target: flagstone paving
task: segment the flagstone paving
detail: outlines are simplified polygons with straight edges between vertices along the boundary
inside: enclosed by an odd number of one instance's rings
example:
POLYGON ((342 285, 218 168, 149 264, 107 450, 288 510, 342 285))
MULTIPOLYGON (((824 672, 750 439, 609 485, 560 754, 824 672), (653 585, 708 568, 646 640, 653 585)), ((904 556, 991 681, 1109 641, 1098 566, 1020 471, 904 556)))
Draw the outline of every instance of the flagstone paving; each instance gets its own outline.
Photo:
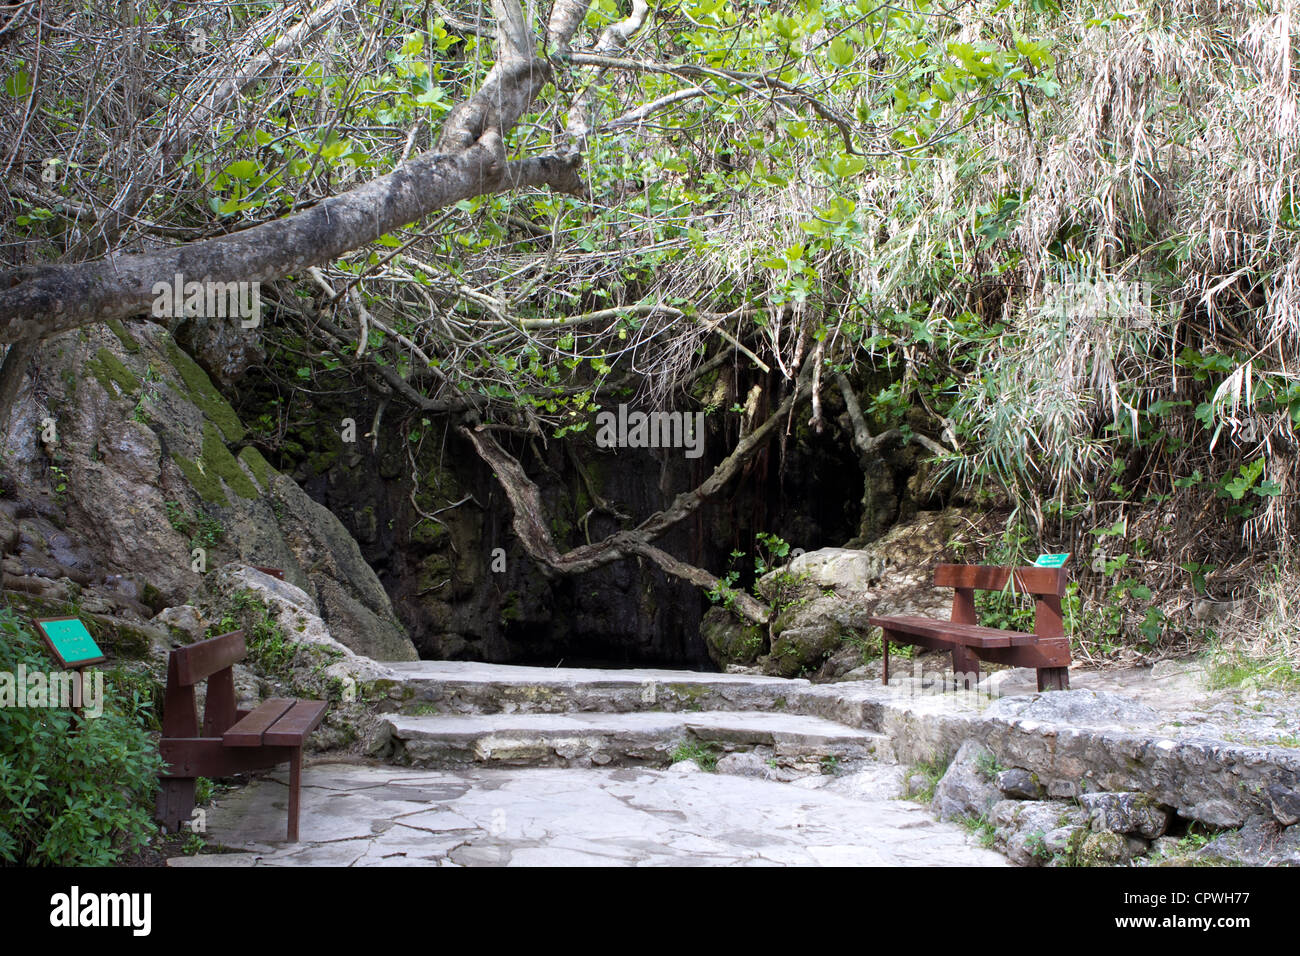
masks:
POLYGON ((667 770, 563 768, 416 770, 365 762, 327 762, 308 767, 304 773, 301 843, 283 843, 287 794, 283 772, 217 798, 207 817, 207 841, 238 852, 176 858, 168 865, 373 866, 446 865, 476 866, 799 865, 1007 866, 1003 856, 981 847, 960 825, 938 822, 922 805, 892 798, 901 789, 901 768, 878 763, 848 774, 810 776, 788 783, 700 771, 694 763, 677 764, 667 770))

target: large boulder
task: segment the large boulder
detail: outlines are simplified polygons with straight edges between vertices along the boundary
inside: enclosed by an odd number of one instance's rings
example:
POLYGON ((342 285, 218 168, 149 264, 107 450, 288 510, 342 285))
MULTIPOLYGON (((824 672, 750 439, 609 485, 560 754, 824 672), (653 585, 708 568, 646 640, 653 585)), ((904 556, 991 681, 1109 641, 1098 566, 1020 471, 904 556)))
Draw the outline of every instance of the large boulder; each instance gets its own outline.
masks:
POLYGON ((1147 840, 1154 840, 1164 835, 1170 820, 1170 811, 1158 805, 1147 794, 1130 792, 1112 793, 1084 793, 1078 798, 1081 805, 1089 813, 1092 829, 1097 832, 1106 831, 1137 836, 1147 840))
POLYGON ((700 630, 711 660, 719 667, 725 670, 730 665, 751 665, 767 650, 767 635, 764 627, 743 622, 725 608, 713 607, 705 614, 701 622, 700 630))
POLYGON ((287 579, 313 595, 334 635, 353 650, 379 659, 412 660, 417 656, 379 582, 340 523, 291 481, 271 467, 248 440, 246 429, 203 370, 158 324, 145 321, 90 327, 50 338, 41 345, 8 422, 3 480, 18 508, 10 513, 17 539, 4 568, 15 576, 74 581, 94 601, 107 601, 143 620, 164 608, 186 605, 209 571, 231 561, 283 569, 287 579))
POLYGON ((969 740, 962 744, 947 770, 936 786, 931 805, 932 810, 942 819, 975 817, 983 819, 1002 797, 996 785, 996 761, 992 752, 976 741, 969 740))
POLYGON ((364 747, 372 747, 383 730, 366 701, 384 696, 397 687, 394 674, 377 661, 358 654, 334 638, 315 600, 301 588, 249 566, 231 563, 208 574, 196 599, 208 620, 226 622, 243 630, 249 649, 248 664, 261 673, 277 695, 330 700, 325 728, 313 737, 318 747, 345 746, 361 740, 364 747))

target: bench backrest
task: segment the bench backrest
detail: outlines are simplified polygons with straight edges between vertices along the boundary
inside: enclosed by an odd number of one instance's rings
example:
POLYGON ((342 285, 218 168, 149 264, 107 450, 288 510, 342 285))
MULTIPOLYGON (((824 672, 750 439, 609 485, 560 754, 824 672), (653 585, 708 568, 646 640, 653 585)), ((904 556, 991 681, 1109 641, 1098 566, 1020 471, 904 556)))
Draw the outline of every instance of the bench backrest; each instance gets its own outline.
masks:
POLYGON ((219 736, 237 720, 232 665, 245 657, 247 650, 242 631, 236 631, 172 650, 169 656, 167 684, 165 692, 162 725, 163 736, 170 738, 200 737, 194 685, 202 681, 208 681, 202 733, 206 737, 219 736))
POLYGON ((991 590, 1038 595, 1063 595, 1067 581, 1067 574, 1064 568, 1047 568, 1027 566, 1018 568, 983 566, 943 564, 936 567, 934 581, 935 586, 982 590, 991 590))
POLYGON ((974 604, 974 590, 981 590, 1033 595, 1035 600, 1035 634, 1041 638, 1062 638, 1064 633, 1061 599, 1067 583, 1067 571, 1062 568, 1020 567, 1016 568, 943 564, 935 568, 934 586, 955 588, 951 619, 954 623, 977 624, 978 618, 974 604))

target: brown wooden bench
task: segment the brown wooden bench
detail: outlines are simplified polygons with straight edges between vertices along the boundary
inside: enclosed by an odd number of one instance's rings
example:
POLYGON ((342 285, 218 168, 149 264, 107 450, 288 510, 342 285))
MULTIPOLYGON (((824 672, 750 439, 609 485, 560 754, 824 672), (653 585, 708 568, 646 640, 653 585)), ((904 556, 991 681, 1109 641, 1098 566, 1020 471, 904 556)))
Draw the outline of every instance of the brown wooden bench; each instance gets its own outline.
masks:
POLYGON ((872 616, 869 624, 883 628, 883 682, 888 683, 890 642, 951 651, 953 668, 957 674, 978 673, 980 660, 1036 669, 1038 690, 1068 690, 1069 643, 1063 628, 1061 600, 1068 579, 1064 568, 1025 567, 1011 568, 943 564, 935 569, 934 586, 955 588, 950 621, 918 616, 872 616), (1033 634, 979 626, 974 603, 974 590, 1001 591, 1035 596, 1035 629, 1033 634))
POLYGON ((177 830, 192 817, 196 777, 222 777, 289 763, 288 841, 297 843, 303 742, 324 718, 326 702, 273 697, 251 711, 236 709, 232 666, 247 655, 243 631, 236 631, 173 650, 170 655, 162 719, 161 756, 167 767, 161 775, 161 785, 156 806, 156 818, 165 826, 177 830), (195 684, 207 680, 207 693, 201 732, 197 715, 195 684))

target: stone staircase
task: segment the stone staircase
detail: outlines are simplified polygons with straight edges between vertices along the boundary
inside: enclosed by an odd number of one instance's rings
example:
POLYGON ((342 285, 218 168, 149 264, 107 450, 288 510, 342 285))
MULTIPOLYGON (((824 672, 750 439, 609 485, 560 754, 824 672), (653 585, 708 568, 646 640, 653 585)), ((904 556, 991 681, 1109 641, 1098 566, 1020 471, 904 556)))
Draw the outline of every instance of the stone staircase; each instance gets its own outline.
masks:
POLYGON ((427 768, 476 765, 491 766, 603 767, 632 766, 666 767, 690 755, 707 762, 738 752, 752 752, 774 770, 814 772, 819 768, 846 766, 888 755, 889 749, 882 735, 816 716, 790 712, 790 700, 810 688, 808 681, 755 676, 663 670, 602 670, 423 661, 388 665, 398 682, 390 696, 397 710, 385 716, 388 762, 427 768))

